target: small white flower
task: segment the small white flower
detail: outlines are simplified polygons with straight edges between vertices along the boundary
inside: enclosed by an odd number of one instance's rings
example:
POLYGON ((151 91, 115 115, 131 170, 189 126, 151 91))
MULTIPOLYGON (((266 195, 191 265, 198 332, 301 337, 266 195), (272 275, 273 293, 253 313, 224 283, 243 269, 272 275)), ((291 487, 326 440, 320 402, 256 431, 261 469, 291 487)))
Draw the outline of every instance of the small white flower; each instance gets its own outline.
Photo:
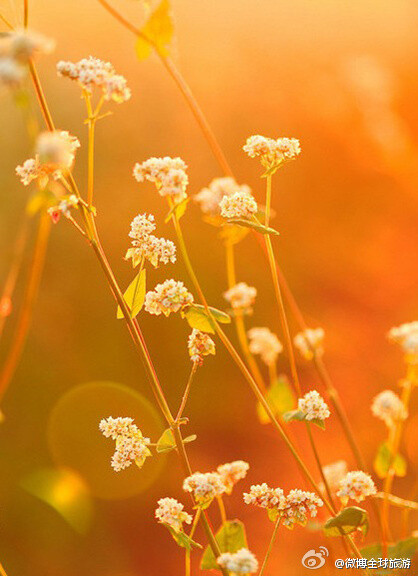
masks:
POLYGON ((135 217, 131 224, 131 230, 129 235, 132 239, 133 248, 128 249, 124 259, 132 259, 133 266, 135 267, 140 263, 143 258, 150 261, 153 266, 157 268, 160 263, 166 264, 170 262, 174 263, 176 260, 176 247, 172 241, 157 237, 151 234, 156 228, 153 215, 142 214, 135 217))
POLYGON ((274 510, 272 509, 280 510, 284 507, 285 503, 284 493, 282 489, 278 488, 272 489, 265 483, 257 485, 251 485, 249 493, 243 493, 243 499, 246 504, 254 505, 269 510, 274 510))
POLYGON ((258 562, 255 556, 247 548, 243 548, 235 553, 229 553, 229 552, 221 554, 217 559, 217 563, 223 568, 227 569, 233 575, 247 575, 256 573, 258 569, 258 562))
POLYGON ((204 356, 211 355, 215 355, 216 351, 215 347, 215 343, 209 335, 196 329, 193 329, 189 337, 188 342, 188 347, 190 358, 193 363, 203 364, 204 356))
POLYGON ((218 466, 217 471, 221 478, 226 490, 226 494, 231 494, 234 486, 240 480, 245 478, 249 469, 249 463, 240 460, 218 466))
POLYGON ((228 301, 234 311, 240 312, 246 314, 251 314, 257 293, 257 289, 248 285, 246 282, 241 282, 233 286, 223 294, 224 298, 228 301))
POLYGON ((237 192, 238 192, 250 195, 252 190, 246 185, 240 185, 231 177, 223 177, 221 178, 216 178, 207 186, 194 196, 194 200, 199 204, 203 213, 212 215, 216 215, 220 214, 220 203, 224 196, 230 196, 237 192))
POLYGON ((276 361, 278 356, 283 350, 283 346, 275 334, 265 327, 256 327, 248 330, 249 341, 249 349, 252 354, 260 355, 264 363, 268 366, 272 366, 276 361))
POLYGON ((336 495, 345 503, 350 499, 360 502, 364 500, 368 496, 376 494, 377 490, 371 476, 362 471, 351 471, 353 472, 348 472, 344 478, 339 481, 339 490, 336 495))
POLYGON ((305 416, 306 420, 316 420, 314 419, 324 420, 330 416, 330 412, 328 406, 320 395, 316 390, 313 390, 304 395, 304 397, 298 400, 298 410, 302 412, 305 416))
POLYGON ((374 399, 371 408, 373 415, 384 421, 389 427, 398 422, 407 418, 408 414, 406 409, 402 401, 397 394, 390 390, 385 390, 378 394, 374 399))
POLYGON ((182 504, 175 499, 166 497, 158 500, 158 507, 155 511, 155 516, 158 521, 172 528, 175 532, 180 533, 183 529, 183 523, 190 524, 193 520, 192 516, 185 512, 183 504, 182 504))
POLYGON ((182 282, 176 281, 171 279, 157 285, 154 290, 147 293, 145 300, 145 310, 151 314, 160 315, 161 313, 168 317, 172 312, 176 312, 193 303, 194 300, 192 294, 187 290, 182 282))
POLYGON ((152 456, 148 446, 150 443, 150 438, 144 438, 141 432, 131 418, 115 418, 109 417, 106 419, 102 419, 99 425, 99 427, 105 437, 109 437, 116 441, 116 448, 111 461, 112 468, 117 472, 129 467, 134 461, 139 468, 142 467, 147 457, 152 456))
POLYGON ((305 526, 308 520, 308 515, 311 517, 316 517, 318 508, 323 506, 323 502, 316 494, 298 489, 292 489, 286 497, 286 502, 282 511, 281 512, 283 525, 292 530, 295 524, 299 524, 305 526))
POLYGON ((183 487, 184 491, 192 493, 198 505, 203 506, 208 506, 214 498, 222 495, 225 491, 225 487, 219 474, 215 472, 204 473, 196 472, 184 480, 183 487))
POLYGON ((325 334, 323 328, 309 329, 309 328, 299 333, 294 337, 294 346, 298 349, 300 353, 305 359, 310 360, 314 357, 314 353, 318 356, 322 356, 324 352, 323 346, 323 342, 325 334))
POLYGON ((299 140, 292 138, 280 138, 276 140, 259 135, 255 135, 248 138, 243 148, 250 158, 254 158, 259 157, 262 164, 266 169, 278 168, 282 164, 287 161, 294 159, 300 154, 301 150, 299 140))
POLYGON ((147 180, 155 184, 160 195, 172 197, 175 203, 179 203, 187 197, 186 190, 188 183, 188 177, 186 172, 187 166, 181 158, 173 158, 169 157, 157 158, 153 157, 141 163, 136 163, 133 172, 134 177, 139 183, 147 180))
POLYGON ((388 334, 389 339, 399 344, 405 353, 407 362, 411 364, 418 364, 418 320, 410 323, 406 323, 391 329, 388 334))
POLYGON ((221 211, 221 216, 228 219, 251 219, 253 215, 257 213, 258 209, 257 203, 251 193, 244 191, 238 191, 229 196, 224 196, 219 204, 221 211))

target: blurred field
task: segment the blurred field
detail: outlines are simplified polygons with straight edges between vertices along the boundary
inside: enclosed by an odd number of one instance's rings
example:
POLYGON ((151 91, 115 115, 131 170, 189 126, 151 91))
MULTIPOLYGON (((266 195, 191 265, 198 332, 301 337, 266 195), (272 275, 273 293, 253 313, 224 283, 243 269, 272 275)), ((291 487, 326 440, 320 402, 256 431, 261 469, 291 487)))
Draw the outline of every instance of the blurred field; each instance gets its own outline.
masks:
MULTIPOLYGON (((379 390, 392 387, 405 374, 400 352, 384 336, 391 326, 417 319, 418 153, 417 107, 418 5, 411 0, 364 0, 360 2, 317 0, 266 0, 256 3, 245 0, 175 0, 177 28, 175 57, 209 118, 241 183, 249 183, 258 199, 264 198, 257 163, 246 158, 241 148, 248 135, 293 136, 301 140, 303 155, 274 178, 275 227, 282 233, 275 245, 285 273, 310 326, 323 326, 326 332, 326 360, 369 463, 385 433, 384 426, 370 415, 370 401, 379 390)), ((0 429, 0 556, 10 576, 176 576, 183 571, 183 555, 153 518, 156 500, 166 494, 186 501, 181 491, 181 477, 174 454, 168 455, 158 478, 151 486, 141 486, 142 472, 127 471, 130 499, 111 491, 116 479, 110 477, 106 498, 94 498, 91 524, 83 535, 76 532, 54 511, 22 488, 22 482, 36 469, 52 466, 58 453, 69 466, 75 447, 84 457, 77 460, 87 491, 100 492, 83 466, 102 470, 111 455, 109 443, 87 424, 76 403, 70 403, 66 415, 79 431, 73 439, 67 428, 51 443, 51 415, 68 392, 80 384, 101 381, 121 383, 151 399, 143 371, 123 323, 116 321, 115 307, 100 270, 87 246, 64 221, 53 229, 42 287, 24 357, 2 407, 6 418, 0 429)), ((71 131, 85 144, 84 112, 77 87, 55 77, 54 66, 58 59, 76 60, 91 54, 111 61, 127 79, 134 95, 128 103, 113 107, 114 114, 99 124, 97 140, 96 200, 99 230, 114 269, 123 286, 130 282, 132 269, 124 260, 129 222, 138 212, 154 212, 162 235, 174 240, 172 228, 162 223, 166 210, 152 186, 136 184, 131 175, 133 164, 150 156, 179 155, 189 164, 190 195, 221 174, 186 105, 155 57, 141 64, 135 58, 134 39, 102 10, 97 1, 63 2, 31 1, 31 27, 57 39, 56 53, 39 61, 39 70, 58 127, 71 131)), ((239 516, 247 525, 250 548, 262 558, 271 527, 260 512, 243 505, 239 494, 251 484, 264 481, 286 488, 304 486, 292 460, 271 429, 256 422, 253 397, 219 344, 218 353, 199 373, 187 412, 198 439, 189 449, 194 469, 208 471, 229 460, 242 459, 251 463, 250 475, 236 490, 227 508, 231 517, 239 516)), ((23 122, 7 92, 0 93, 0 279, 5 277, 27 194, 14 175, 14 167, 31 153, 23 122)), ((189 369, 186 345, 188 329, 178 316, 163 319, 141 314, 141 323, 171 405, 177 408, 189 369)), ((212 228, 202 222, 197 207, 193 205, 183 223, 191 254, 212 305, 222 308, 226 279, 223 251, 212 228)), ((268 268, 258 245, 249 236, 240 246, 237 256, 239 279, 257 286, 260 295, 251 324, 280 330, 268 268)), ((300 559, 309 548, 324 544, 324 538, 299 528, 292 533, 282 531, 270 565, 270 574, 301 575, 300 559)), ((336 418, 332 418, 325 434, 316 433, 325 463, 343 457, 353 464, 336 418)), ((395 493, 408 498, 416 494, 416 419, 408 421, 405 450, 411 462, 407 478, 395 481, 395 493)), ((181 262, 149 274, 150 287, 168 276, 188 280, 181 262)), ((131 0, 115 0, 115 5, 140 22, 138 3, 131 0)), ((305 389, 318 386, 315 373, 302 362, 301 375, 305 389)), ((4 0, 0 7, 15 24, 21 7, 4 0)), ((74 170, 78 181, 85 182, 85 157, 81 150, 74 170)), ((313 466, 305 436, 294 429, 313 466)), ((163 430, 157 416, 150 417, 150 429, 163 430)), ((141 398, 136 397, 135 414, 140 414, 141 398)), ((284 356, 280 368, 288 370, 284 356)))

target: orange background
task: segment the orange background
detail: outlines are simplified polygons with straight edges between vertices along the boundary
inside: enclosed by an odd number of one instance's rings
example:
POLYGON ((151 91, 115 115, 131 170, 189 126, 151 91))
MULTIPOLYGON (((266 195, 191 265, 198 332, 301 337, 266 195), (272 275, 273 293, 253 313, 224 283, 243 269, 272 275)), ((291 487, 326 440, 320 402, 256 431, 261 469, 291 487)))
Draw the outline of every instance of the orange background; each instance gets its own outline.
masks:
MULTIPOLYGON (((384 425, 371 416, 370 402, 379 390, 393 388, 405 372, 400 352, 384 337, 390 327, 417 318, 417 111, 417 2, 410 1, 265 0, 258 3, 241 0, 177 0, 174 4, 177 31, 173 55, 203 107, 240 182, 249 184, 261 202, 264 194, 258 163, 245 157, 242 146, 247 136, 256 133, 300 138, 303 154, 274 178, 275 226, 282 234, 275 242, 277 255, 309 325, 325 327, 326 360, 369 464, 385 434, 384 425)), ((182 477, 174 453, 168 456, 163 471, 148 489, 142 471, 130 470, 120 482, 141 493, 126 500, 109 469, 109 491, 119 499, 95 498, 92 524, 85 535, 76 534, 54 511, 22 489, 22 480, 36 468, 52 465, 57 453, 78 452, 82 476, 107 469, 112 446, 95 430, 91 438, 76 403, 67 405, 67 414, 80 434, 52 438, 51 418, 58 402, 76 385, 104 379, 124 384, 150 398, 144 374, 123 323, 116 321, 114 304, 92 252, 64 221, 53 228, 45 272, 24 357, 2 407, 7 418, 0 428, 1 475, 0 480, 0 554, 10 576, 148 576, 160 574, 177 576, 184 570, 182 553, 152 517, 157 498, 168 495, 187 501, 181 490, 182 477)), ((155 56, 140 64, 135 57, 133 37, 91 0, 80 2, 30 1, 30 25, 58 41, 55 53, 39 60, 39 70, 57 126, 77 136, 81 141, 74 174, 83 187, 86 174, 84 111, 77 86, 55 76, 54 65, 58 59, 77 60, 91 54, 110 61, 127 79, 134 95, 128 103, 112 107, 114 114, 98 124, 95 202, 102 241, 122 287, 131 281, 132 269, 123 260, 130 220, 138 213, 154 212, 162 236, 175 239, 170 226, 163 223, 166 207, 150 185, 139 185, 131 178, 132 165, 151 156, 180 155, 188 163, 191 195, 221 173, 181 96, 155 56)), ((305 486, 288 452, 270 427, 260 425, 254 415, 254 399, 219 343, 218 352, 199 372, 187 411, 190 432, 199 436, 189 450, 194 470, 209 471, 224 462, 242 458, 251 464, 251 471, 228 502, 228 514, 246 522, 250 548, 262 559, 272 527, 261 511, 244 506, 240 492, 261 481, 287 489, 305 486)), ((1 95, 0 167, 1 171, 0 272, 5 277, 28 192, 15 180, 14 167, 32 153, 22 117, 5 91, 1 95)), ((187 326, 178 317, 154 318, 143 312, 139 318, 171 406, 178 406, 190 366, 186 350, 187 326)), ((190 252, 210 303, 222 309, 226 280, 223 250, 213 229, 201 221, 199 210, 193 204, 182 221, 190 252)), ((237 249, 238 278, 258 287, 259 296, 250 325, 266 325, 280 333, 268 267, 251 235, 237 249)), ((321 535, 298 528, 293 533, 281 530, 268 572, 301 575, 300 559, 309 548, 328 544, 321 535)), ((325 464, 342 457, 355 466, 334 416, 324 433, 315 433, 325 464)), ((415 419, 410 418, 403 450, 410 462, 408 477, 395 481, 395 493, 410 498, 416 489, 415 419)), ((182 262, 149 273, 149 287, 169 276, 188 282, 182 262)), ((118 0, 115 5, 140 24, 142 14, 138 1, 118 0)), ((320 387, 314 371, 302 362, 300 372, 304 389, 320 387)), ((291 427, 309 462, 314 467, 304 432, 295 425, 291 427)), ((6 15, 16 24, 19 9, 4 2, 6 15)), ((394 534, 400 536, 399 515, 393 514, 394 534)), ((94 413, 95 397, 92 393, 86 400, 94 413)), ((134 409, 139 426, 142 405, 134 409)), ((335 547, 337 557, 346 557, 342 548, 335 547)), ((289 369, 283 355, 279 370, 289 369)), ((377 532, 373 528, 367 542, 373 542, 377 532)), ((163 430, 155 420, 148 427, 163 430)), ((213 522, 219 521, 214 507, 213 522)))

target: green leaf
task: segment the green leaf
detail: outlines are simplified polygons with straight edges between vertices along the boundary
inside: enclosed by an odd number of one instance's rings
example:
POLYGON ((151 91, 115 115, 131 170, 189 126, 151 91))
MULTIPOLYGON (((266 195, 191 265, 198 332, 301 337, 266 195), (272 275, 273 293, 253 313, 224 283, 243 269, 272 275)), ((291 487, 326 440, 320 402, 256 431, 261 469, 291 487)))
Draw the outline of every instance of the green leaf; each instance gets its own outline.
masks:
POLYGON ((158 453, 163 453, 171 451, 176 448, 176 444, 171 428, 167 428, 163 433, 157 442, 156 449, 158 453))
MULTIPOLYGON (((295 397, 288 380, 285 375, 280 375, 277 379, 269 388, 266 395, 266 398, 275 416, 281 416, 292 409, 295 404, 295 397)), ((270 420, 262 405, 258 402, 257 409, 257 413, 261 423, 264 424, 268 424, 270 420)))
POLYGON ((374 462, 374 469, 379 478, 386 478, 390 468, 392 465, 396 476, 403 477, 407 474, 407 464, 405 458, 401 454, 397 453, 394 459, 387 443, 385 442, 379 446, 374 462))
POLYGON ((232 219, 228 220, 228 224, 234 224, 248 228, 252 229, 263 234, 275 235, 279 235, 280 233, 274 229, 263 225, 260 223, 253 222, 248 220, 240 219, 232 219))
MULTIPOLYGON (((397 558, 408 558, 412 560, 416 553, 418 542, 418 538, 414 537, 410 537, 399 541, 392 545, 388 546, 386 557, 394 559, 397 558)), ((377 543, 366 546, 361 549, 362 556, 367 559, 374 559, 383 557, 382 548, 381 544, 377 543)), ((376 571, 372 570, 376 575, 393 574, 393 569, 380 569, 376 571)))
POLYGON ((322 419, 317 419, 307 420, 306 415, 302 412, 298 410, 293 410, 283 414, 283 418, 285 422, 298 421, 304 421, 314 424, 323 430, 325 430, 325 423, 322 419))
MULTIPOLYGON (((124 298, 127 304, 131 311, 131 317, 135 318, 142 308, 145 299, 146 287, 146 270, 144 269, 140 271, 128 287, 124 294, 124 298)), ((118 305, 117 314, 117 318, 120 319, 124 317, 122 310, 118 305)))
POLYGON ((193 434, 193 435, 188 436, 182 441, 185 443, 190 443, 196 440, 197 439, 197 435, 193 434))
POLYGON ((162 0, 156 9, 150 16, 137 39, 136 46, 136 53, 139 60, 143 60, 149 57, 154 47, 163 57, 168 56, 169 52, 168 47, 172 41, 174 33, 174 27, 171 10, 171 6, 169 0, 162 0))
POLYGON ((191 539, 188 535, 183 532, 176 532, 170 525, 164 524, 166 526, 173 538, 179 546, 185 548, 190 551, 193 548, 202 548, 202 546, 196 542, 191 539))
POLYGON ((173 206, 168 213, 165 219, 165 223, 168 223, 173 217, 175 215, 177 220, 181 220, 179 219, 185 214, 187 207, 187 206, 190 201, 190 197, 186 197, 185 199, 178 203, 173 206))
MULTIPOLYGON (((238 520, 232 520, 224 523, 216 534, 216 540, 218 543, 221 553, 227 552, 234 553, 243 548, 247 548, 247 542, 244 524, 238 520)), ((204 552, 201 562, 200 568, 204 570, 219 569, 216 559, 210 547, 207 547, 204 552)))
POLYGON ((230 225, 224 223, 219 233, 219 237, 226 243, 233 245, 237 244, 246 237, 249 233, 249 229, 245 227, 236 225, 230 225))
POLYGON ((360 528, 365 536, 367 534, 369 526, 369 519, 367 511, 364 510, 358 507, 351 507, 345 508, 334 517, 330 518, 324 525, 324 531, 326 536, 333 537, 349 534, 360 528))
MULTIPOLYGON (((204 332, 213 333, 215 332, 215 327, 212 318, 210 318, 204 306, 203 305, 193 304, 183 313, 190 327, 204 332)), ((220 323, 231 323, 230 315, 215 308, 209 307, 210 312, 215 320, 220 323)))

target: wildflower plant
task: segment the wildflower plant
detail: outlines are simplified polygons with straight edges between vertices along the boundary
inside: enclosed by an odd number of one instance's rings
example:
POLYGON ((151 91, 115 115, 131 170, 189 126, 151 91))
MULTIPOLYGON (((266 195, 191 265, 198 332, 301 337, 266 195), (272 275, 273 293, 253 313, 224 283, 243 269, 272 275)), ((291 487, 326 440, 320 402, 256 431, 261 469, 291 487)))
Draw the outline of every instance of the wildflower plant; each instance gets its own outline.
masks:
MULTIPOLYGON (((144 28, 136 28, 103 1, 99 2, 137 36, 137 53, 140 58, 154 50, 183 92, 223 172, 193 197, 207 220, 217 225, 227 261, 227 288, 219 287, 218 294, 229 306, 228 313, 210 305, 193 266, 180 221, 188 212, 188 164, 180 157, 153 157, 136 163, 132 173, 138 185, 154 184, 160 201, 166 202, 168 211, 165 223, 173 227, 176 242, 154 234, 161 225, 143 206, 131 223, 125 260, 131 262, 136 275, 123 292, 107 257, 96 226, 95 191, 95 126, 113 110, 106 107, 134 98, 127 81, 110 63, 91 56, 76 62, 58 61, 58 77, 75 82, 86 105, 87 147, 87 183, 81 188, 71 172, 80 153, 84 153, 77 137, 56 127, 33 62, 36 55, 51 52, 53 43, 27 30, 12 30, 0 39, 0 80, 15 87, 29 71, 47 128, 36 139, 33 156, 18 165, 15 172, 23 185, 34 187, 37 209, 57 224, 62 215, 87 242, 99 262, 117 307, 116 318, 123 319, 146 369, 153 395, 167 426, 154 444, 129 417, 104 415, 98 429, 116 444, 110 466, 121 473, 134 463, 140 470, 150 457, 175 451, 181 466, 183 491, 191 497, 191 515, 175 497, 159 498, 154 518, 167 529, 186 555, 186 576, 191 575, 190 552, 204 547, 193 539, 199 522, 202 526, 206 540, 200 567, 219 571, 225 576, 256 574, 260 563, 248 548, 245 526, 240 520, 230 521, 225 501, 249 474, 250 465, 245 460, 233 460, 207 472, 194 472, 186 445, 197 440, 196 435, 182 435, 190 419, 185 416, 193 379, 210 366, 204 361, 222 345, 238 367, 255 398, 259 410, 295 460, 309 490, 272 488, 265 482, 254 484, 242 495, 245 504, 263 509, 275 527, 258 576, 264 574, 280 525, 290 529, 304 527, 317 516, 326 537, 341 537, 351 554, 363 558, 354 536, 367 532, 370 522, 367 509, 348 505, 351 500, 358 504, 368 500, 376 513, 378 489, 366 466, 337 392, 323 362, 324 329, 308 329, 281 272, 273 243, 279 233, 271 227, 273 178, 281 167, 298 158, 302 148, 297 138, 250 136, 242 148, 248 157, 261 162, 266 197, 260 202, 260 191, 239 183, 179 71, 167 56, 173 30, 169 1, 163 0, 150 13, 144 28), (188 331, 182 344, 190 372, 177 413, 169 404, 140 324, 144 313, 154 316, 176 316, 188 331), (258 288, 236 279, 235 249, 250 230, 265 249, 276 307, 271 315, 280 327, 278 335, 266 327, 246 327, 246 317, 254 314, 258 288), (332 416, 338 418, 359 470, 349 472, 345 460, 324 467, 310 424, 325 428, 325 421, 332 416), (307 391, 300 381, 294 348, 312 363, 325 390, 326 400, 318 390, 307 391), (316 470, 307 466, 304 453, 295 445, 288 431, 288 422, 302 421, 314 456, 316 470), (161 265, 175 264, 181 257, 189 278, 181 279, 166 278, 149 289, 147 276, 161 265), (296 336, 290 331, 284 293, 299 325, 296 336), (276 372, 279 356, 289 374, 289 378, 280 378, 276 372), (220 527, 212 528, 215 507, 219 509, 220 527), (229 325, 235 324, 238 346, 234 344, 229 325), (277 398, 285 391, 286 402, 277 398), (282 409, 290 403, 293 409, 282 409)), ((375 514, 381 535, 382 550, 387 550, 389 535, 389 507, 394 477, 406 474, 406 460, 400 453, 403 426, 409 415, 411 395, 417 384, 418 322, 413 322, 391 329, 388 336, 403 350, 406 369, 399 395, 389 389, 379 393, 372 402, 372 413, 385 423, 389 438, 379 447, 373 470, 383 482, 382 514, 375 514)))

